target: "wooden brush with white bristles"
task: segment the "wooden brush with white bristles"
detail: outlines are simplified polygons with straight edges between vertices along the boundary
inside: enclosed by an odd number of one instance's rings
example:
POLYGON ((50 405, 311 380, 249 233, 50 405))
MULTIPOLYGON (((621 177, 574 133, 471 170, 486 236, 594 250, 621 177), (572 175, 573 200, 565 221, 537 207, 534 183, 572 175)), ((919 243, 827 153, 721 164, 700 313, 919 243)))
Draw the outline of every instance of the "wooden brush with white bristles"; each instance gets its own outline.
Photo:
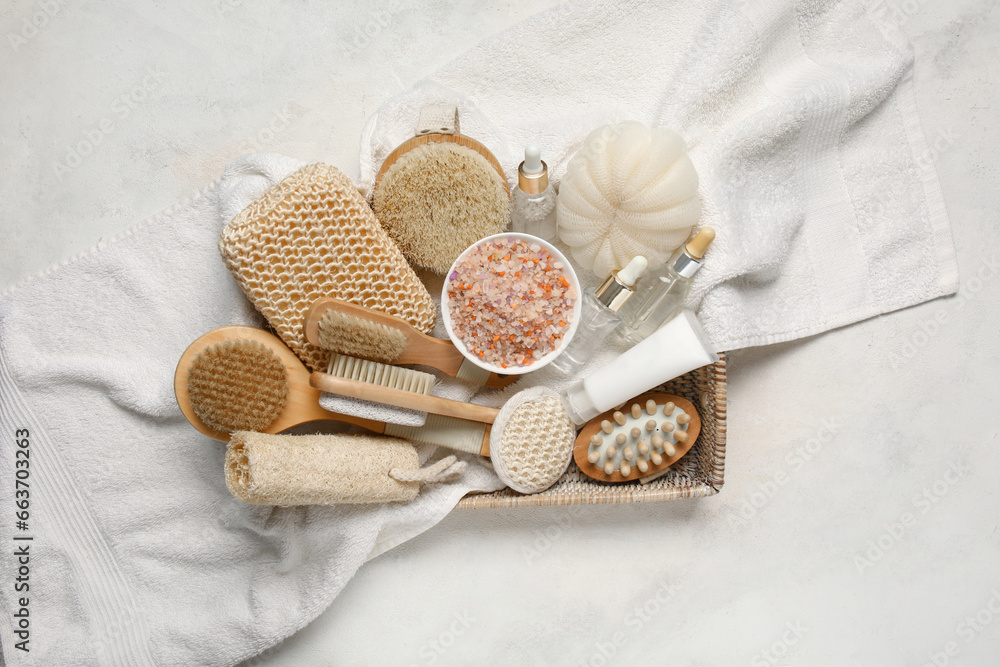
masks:
MULTIPOLYGON (((244 326, 229 326, 207 332, 192 343, 181 356, 175 372, 174 387, 177 402, 183 414, 196 429, 216 440, 227 441, 234 431, 253 431, 275 434, 308 422, 330 420, 357 426, 373 432, 486 456, 490 450, 489 427, 463 420, 431 415, 424 426, 407 426, 328 411, 319 405, 320 391, 310 385, 309 371, 293 352, 276 336, 262 329, 244 326)), ((370 389, 375 385, 361 383, 370 389)))
POLYGON ((663 473, 690 450, 699 435, 701 420, 693 404, 679 396, 663 393, 650 393, 638 397, 629 402, 629 407, 606 412, 587 423, 577 437, 574 447, 574 459, 583 474, 599 481, 617 483, 637 480, 647 482, 663 473))
POLYGON ((337 353, 388 364, 421 364, 441 371, 447 375, 490 387, 503 388, 518 380, 518 375, 499 375, 480 368, 467 360, 451 341, 431 337, 419 331, 403 319, 347 302, 331 298, 319 298, 307 311, 304 324, 305 336, 309 343, 337 353))

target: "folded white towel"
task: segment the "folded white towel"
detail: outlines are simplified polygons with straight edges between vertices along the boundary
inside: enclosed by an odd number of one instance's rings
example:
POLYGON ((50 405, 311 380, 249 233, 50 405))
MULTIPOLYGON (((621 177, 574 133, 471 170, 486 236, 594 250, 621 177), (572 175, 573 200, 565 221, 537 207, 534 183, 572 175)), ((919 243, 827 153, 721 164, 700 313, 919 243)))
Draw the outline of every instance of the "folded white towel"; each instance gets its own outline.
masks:
POLYGON ((691 301, 719 351, 792 340, 955 292, 958 273, 949 226, 932 159, 913 104, 909 45, 895 41, 900 32, 884 30, 885 18, 871 17, 860 0, 836 3, 775 0, 662 3, 631 0, 611 2, 568 2, 498 35, 440 70, 425 83, 386 102, 366 126, 361 150, 362 188, 369 191, 384 156, 413 133, 422 105, 452 103, 460 108, 462 132, 483 142, 495 153, 512 180, 526 143, 539 143, 556 183, 587 133, 601 124, 627 119, 675 129, 685 136, 700 177, 704 224, 716 227, 719 235, 693 285, 691 301))
MULTIPOLYGON (((0 505, 7 514, 0 524, 0 571, 9 575, 0 588, 0 641, 5 665, 233 665, 275 644, 311 621, 331 602, 363 562, 435 525, 468 491, 501 489, 490 467, 473 457, 457 482, 424 487, 416 500, 404 505, 277 508, 244 505, 228 494, 223 475, 224 446, 196 432, 179 413, 173 394, 173 369, 186 346, 209 329, 230 324, 263 324, 218 257, 217 240, 222 226, 242 207, 301 163, 277 156, 251 156, 233 163, 224 177, 188 201, 131 229, 126 234, 0 295, 0 421, 5 445, 0 448, 0 505), (19 530, 12 519, 16 500, 28 499, 26 529, 19 530), (27 589, 15 591, 11 577, 24 564, 27 589), (18 635, 21 607, 27 608, 27 635, 18 635), (16 432, 26 430, 24 449, 12 445, 16 432), (15 475, 20 475, 27 494, 16 494, 15 475), (14 553, 22 545, 29 556, 14 553)), ((421 448, 422 462, 436 448, 421 448)))

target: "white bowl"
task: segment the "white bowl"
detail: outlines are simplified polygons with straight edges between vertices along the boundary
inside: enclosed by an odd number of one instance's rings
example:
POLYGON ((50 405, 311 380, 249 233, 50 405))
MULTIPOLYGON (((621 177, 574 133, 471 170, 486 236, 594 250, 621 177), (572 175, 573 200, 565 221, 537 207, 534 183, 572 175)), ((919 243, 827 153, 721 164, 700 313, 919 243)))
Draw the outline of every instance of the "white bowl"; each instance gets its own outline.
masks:
POLYGON ((449 337, 465 358, 484 370, 503 375, 514 375, 523 374, 540 369, 556 358, 571 341, 579 324, 582 302, 582 290, 577 276, 569 260, 549 242, 529 234, 510 232, 488 236, 478 241, 462 252, 452 265, 445 276, 441 296, 442 318, 449 337), (499 239, 515 239, 537 244, 543 247, 561 263, 567 280, 577 293, 570 316, 570 325, 559 346, 529 366, 519 366, 511 365, 505 368, 484 362, 479 357, 468 350, 462 340, 453 332, 450 311, 450 302, 448 290, 451 275, 471 251, 482 244, 499 239))

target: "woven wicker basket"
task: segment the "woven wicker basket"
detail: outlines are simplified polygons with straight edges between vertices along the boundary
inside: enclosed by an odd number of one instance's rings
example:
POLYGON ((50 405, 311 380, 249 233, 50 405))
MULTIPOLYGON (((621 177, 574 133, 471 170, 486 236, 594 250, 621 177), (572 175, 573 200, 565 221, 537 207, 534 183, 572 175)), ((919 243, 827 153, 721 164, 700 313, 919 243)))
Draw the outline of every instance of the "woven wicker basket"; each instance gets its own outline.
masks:
POLYGON ((720 354, 720 360, 711 365, 703 367, 663 385, 662 390, 686 398, 698 407, 702 421, 701 431, 697 441, 686 456, 676 463, 666 475, 646 485, 637 482, 621 484, 609 484, 598 482, 582 474, 573 462, 562 478, 546 491, 535 495, 523 495, 509 489, 485 494, 471 494, 460 501, 457 507, 463 509, 499 508, 533 506, 597 504, 649 502, 681 498, 705 497, 719 493, 723 484, 726 437, 726 355, 720 354))

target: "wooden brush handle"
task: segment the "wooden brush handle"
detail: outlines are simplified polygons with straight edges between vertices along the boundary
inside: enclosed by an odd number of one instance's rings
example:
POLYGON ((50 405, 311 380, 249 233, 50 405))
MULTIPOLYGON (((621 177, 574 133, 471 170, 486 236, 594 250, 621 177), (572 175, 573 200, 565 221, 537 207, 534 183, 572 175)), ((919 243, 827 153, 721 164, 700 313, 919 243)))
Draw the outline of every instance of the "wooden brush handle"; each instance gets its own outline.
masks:
POLYGON ((338 377, 320 372, 313 372, 310 377, 310 385, 319 390, 343 396, 425 412, 490 424, 494 423, 499 410, 495 408, 457 401, 440 397, 420 394, 338 377))
MULTIPOLYGON (((416 330, 409 322, 394 316, 348 302, 328 297, 323 297, 315 301, 306 313, 304 320, 304 331, 307 342, 320 347, 319 336, 319 325, 326 313, 332 310, 391 327, 401 332, 405 336, 406 344, 404 351, 389 363, 394 365, 411 364, 418 364, 437 369, 452 377, 456 377, 465 359, 452 341, 433 337, 416 330)), ((485 382, 486 387, 503 388, 517 380, 520 376, 491 373, 485 382)), ((342 353, 341 349, 332 351, 342 353)))

